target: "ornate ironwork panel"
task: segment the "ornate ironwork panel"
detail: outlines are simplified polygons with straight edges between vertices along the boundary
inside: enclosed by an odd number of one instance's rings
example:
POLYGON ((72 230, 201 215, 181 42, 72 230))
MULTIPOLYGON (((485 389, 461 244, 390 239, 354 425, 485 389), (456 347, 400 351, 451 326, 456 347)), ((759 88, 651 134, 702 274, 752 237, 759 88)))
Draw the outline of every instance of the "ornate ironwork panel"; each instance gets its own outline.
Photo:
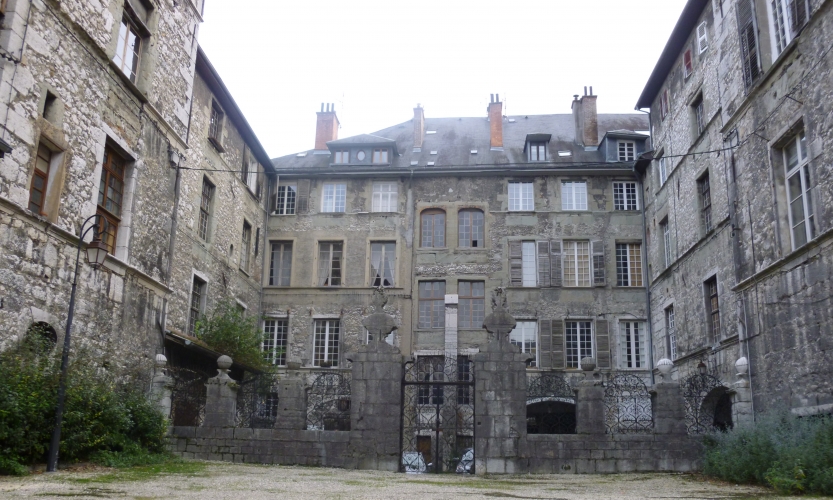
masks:
POLYGON ((528 381, 527 398, 527 434, 576 434, 575 392, 563 375, 555 373, 542 373, 538 375, 530 377, 528 381))
POLYGON ((171 399, 172 403, 170 419, 173 426, 201 426, 204 419, 206 399, 206 382, 212 375, 203 371, 179 367, 169 367, 167 370, 169 375, 173 380, 171 399))
POLYGON ((632 433, 653 432, 652 400, 645 383, 641 378, 633 374, 620 374, 609 379, 605 384, 604 403, 606 432, 610 434, 615 433, 632 433))
POLYGON ((472 360, 465 356, 452 357, 444 356, 421 356, 416 361, 406 363, 402 384, 403 403, 402 407, 401 448, 403 461, 400 465, 401 471, 422 472, 455 472, 463 456, 474 444, 474 372, 472 360))
MULTIPOLYGON (((725 397, 721 399, 727 389, 715 375, 695 373, 681 380, 681 390, 685 403, 686 423, 688 434, 698 434, 711 431, 715 429, 726 429, 726 424, 723 417, 724 412, 720 412, 721 419, 716 419, 716 411, 725 406, 725 397)), ((728 426, 731 426, 731 401, 729 401, 729 419, 728 426)))
POLYGON ((306 426, 307 430, 327 430, 350 431, 350 403, 351 393, 349 372, 328 372, 317 374, 310 388, 307 397, 307 413, 306 426))
POLYGON ((263 373, 245 379, 239 383, 237 398, 237 405, 236 426, 252 428, 273 428, 277 418, 279 397, 277 377, 273 374, 263 373))

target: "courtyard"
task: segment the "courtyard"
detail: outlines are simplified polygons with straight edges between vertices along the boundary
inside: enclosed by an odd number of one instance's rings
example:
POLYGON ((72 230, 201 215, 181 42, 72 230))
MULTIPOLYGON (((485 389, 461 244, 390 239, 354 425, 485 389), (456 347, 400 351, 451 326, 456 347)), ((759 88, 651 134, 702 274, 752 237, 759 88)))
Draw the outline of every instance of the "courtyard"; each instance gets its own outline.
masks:
POLYGON ((397 473, 288 466, 265 466, 192 461, 124 469, 78 468, 52 474, 36 474, 21 478, 0 477, 0 498, 124 498, 136 500, 174 498, 207 500, 232 498, 243 499, 353 499, 404 499, 417 498, 460 499, 487 498, 552 499, 725 499, 780 498, 764 488, 715 482, 698 475, 673 473, 597 475, 519 475, 513 476, 409 475, 397 473))

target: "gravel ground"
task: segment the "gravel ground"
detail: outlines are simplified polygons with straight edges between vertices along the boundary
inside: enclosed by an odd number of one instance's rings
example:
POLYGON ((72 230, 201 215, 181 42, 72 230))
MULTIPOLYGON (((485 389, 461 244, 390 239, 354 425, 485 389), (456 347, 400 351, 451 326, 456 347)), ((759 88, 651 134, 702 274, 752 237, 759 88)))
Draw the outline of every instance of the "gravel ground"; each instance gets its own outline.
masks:
POLYGON ((210 462, 200 466, 194 471, 171 474, 164 473, 146 476, 100 468, 75 470, 53 474, 37 474, 22 478, 0 477, 0 498, 126 498, 135 500, 173 498, 208 500, 215 499, 347 499, 358 498, 391 500, 398 499, 516 498, 527 499, 727 499, 778 498, 765 489, 714 482, 695 475, 673 474, 565 475, 530 475, 478 477, 450 475, 410 475, 382 472, 284 466, 241 465, 210 462))

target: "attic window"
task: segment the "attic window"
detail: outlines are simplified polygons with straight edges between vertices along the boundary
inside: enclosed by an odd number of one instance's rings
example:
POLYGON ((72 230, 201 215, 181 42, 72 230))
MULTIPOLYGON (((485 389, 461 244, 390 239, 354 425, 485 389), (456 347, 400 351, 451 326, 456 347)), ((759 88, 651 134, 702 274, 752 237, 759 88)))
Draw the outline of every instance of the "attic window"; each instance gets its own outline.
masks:
POLYGON ((558 156, 561 157, 567 157, 572 156, 572 152, 570 151, 558 151, 558 156))
POLYGON ((472 149, 471 152, 471 154, 477 154, 477 149, 472 149))
POLYGON ((528 142, 528 161, 532 162, 539 161, 546 161, 546 142, 528 142))
POLYGON ((428 135, 436 134, 436 130, 429 130, 425 132, 427 136, 428 135))

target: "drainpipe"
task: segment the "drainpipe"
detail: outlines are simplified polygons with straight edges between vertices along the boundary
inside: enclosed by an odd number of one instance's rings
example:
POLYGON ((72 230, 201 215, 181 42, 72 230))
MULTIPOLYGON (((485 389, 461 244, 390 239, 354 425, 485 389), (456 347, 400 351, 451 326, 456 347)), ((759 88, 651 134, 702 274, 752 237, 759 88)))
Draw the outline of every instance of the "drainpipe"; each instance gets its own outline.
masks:
MULTIPOLYGON (((648 345, 650 369, 650 375, 651 385, 655 385, 654 362, 652 313, 651 302, 651 288, 648 279, 649 277, 647 272, 648 268, 647 226, 644 195, 642 198, 641 210, 642 222, 642 234, 645 251, 642 252, 643 280, 645 287, 645 295, 647 318, 647 336, 649 340, 648 345)), ((652 123, 650 111, 645 111, 635 107, 636 111, 648 114, 649 130, 649 135, 652 149, 654 149, 652 123)), ((640 194, 644 193, 644 188, 643 177, 636 170, 634 161, 633 172, 637 181, 640 194)))

